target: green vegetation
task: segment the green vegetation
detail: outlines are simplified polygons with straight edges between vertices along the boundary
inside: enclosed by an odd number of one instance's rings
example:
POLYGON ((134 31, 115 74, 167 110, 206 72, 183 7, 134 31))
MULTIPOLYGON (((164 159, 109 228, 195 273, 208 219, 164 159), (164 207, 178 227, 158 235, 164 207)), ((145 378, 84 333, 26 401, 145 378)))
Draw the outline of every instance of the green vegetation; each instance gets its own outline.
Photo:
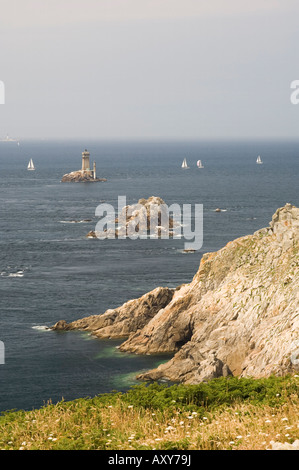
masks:
POLYGON ((54 450, 87 449, 231 449, 262 449, 271 447, 270 441, 291 442, 299 438, 298 416, 299 406, 298 392, 299 380, 297 375, 284 377, 271 377, 266 379, 222 378, 197 385, 178 385, 168 386, 155 383, 135 386, 125 393, 114 392, 89 399, 82 399, 54 404, 49 404, 39 410, 4 412, 0 418, 0 449, 50 449, 54 450))
POLYGON ((122 395, 122 400, 136 406, 163 410, 171 408, 178 408, 190 411, 202 412, 211 411, 222 406, 230 406, 238 402, 246 401, 252 404, 264 404, 272 406, 276 406, 282 404, 287 397, 292 395, 298 393, 298 389, 299 383, 290 377, 273 377, 260 379, 234 378, 221 378, 212 380, 207 383, 203 383, 196 385, 174 385, 170 387, 155 383, 150 385, 142 384, 134 387, 126 393, 122 395))

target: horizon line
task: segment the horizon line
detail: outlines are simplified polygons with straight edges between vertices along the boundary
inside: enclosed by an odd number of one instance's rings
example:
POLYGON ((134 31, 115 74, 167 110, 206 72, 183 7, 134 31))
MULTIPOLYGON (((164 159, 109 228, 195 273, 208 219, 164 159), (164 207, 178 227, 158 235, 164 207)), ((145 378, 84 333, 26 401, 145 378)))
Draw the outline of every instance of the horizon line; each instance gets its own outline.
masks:
MULTIPOLYGON (((111 142, 115 141, 124 142, 180 142, 222 141, 295 141, 299 140, 299 136, 247 136, 233 137, 234 136, 205 137, 148 137, 144 136, 140 137, 99 137, 59 137, 50 136, 52 137, 18 137, 10 136, 11 140, 10 142, 33 141, 37 141, 41 142, 46 141, 81 141, 98 141, 111 142)), ((8 142, 3 137, 0 142, 8 142)))

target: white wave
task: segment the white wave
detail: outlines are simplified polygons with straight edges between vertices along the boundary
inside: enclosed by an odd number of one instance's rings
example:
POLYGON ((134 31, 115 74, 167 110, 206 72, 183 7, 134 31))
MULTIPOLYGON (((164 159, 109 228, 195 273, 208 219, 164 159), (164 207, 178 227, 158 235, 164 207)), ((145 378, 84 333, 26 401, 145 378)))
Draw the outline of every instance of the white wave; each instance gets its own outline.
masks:
POLYGON ((13 268, 9 266, 7 266, 7 271, 1 271, 0 274, 1 276, 15 278, 20 277, 24 277, 25 270, 28 268, 21 269, 16 267, 13 268), (11 269, 14 269, 14 271, 11 271, 11 269))
POLYGON ((38 326, 33 326, 32 329, 34 329, 42 331, 51 331, 51 328, 47 327, 49 326, 41 325, 36 325, 38 326))
POLYGON ((70 220, 68 221, 64 220, 60 221, 60 223, 67 224, 83 223, 87 223, 92 222, 92 219, 84 219, 82 220, 70 220))

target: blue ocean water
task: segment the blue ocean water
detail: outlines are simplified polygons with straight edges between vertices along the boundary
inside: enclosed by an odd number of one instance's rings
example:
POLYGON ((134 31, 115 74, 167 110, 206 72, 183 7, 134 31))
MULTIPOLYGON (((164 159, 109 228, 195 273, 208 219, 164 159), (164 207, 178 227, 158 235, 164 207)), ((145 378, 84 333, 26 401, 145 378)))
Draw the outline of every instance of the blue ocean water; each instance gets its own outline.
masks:
POLYGON ((58 333, 44 329, 63 319, 70 321, 89 315, 102 313, 159 286, 175 287, 191 280, 196 272, 203 253, 217 250, 234 238, 248 234, 268 225, 275 210, 289 202, 298 206, 299 142, 270 141, 208 142, 131 142, 27 141, 20 144, 0 142, 0 192, 1 196, 0 259, 0 340, 5 343, 5 365, 0 365, 0 410, 40 407, 49 400, 56 401, 92 396, 113 390, 125 390, 136 382, 135 375, 168 359, 164 356, 142 356, 120 353, 116 348, 122 341, 97 340, 82 332, 58 333), (86 238, 87 232, 96 228, 95 210, 99 203, 105 202, 117 207, 118 196, 126 196, 128 205, 153 195, 161 197, 168 204, 204 204, 204 242, 200 251, 187 254, 183 252, 184 239, 156 240, 95 240, 86 238), (91 161, 97 160, 97 175, 107 178, 107 182, 95 184, 64 184, 60 182, 62 175, 81 167, 81 152, 87 147, 91 154, 91 161), (31 172, 26 169, 30 157, 34 161, 37 171, 31 172), (182 160, 186 157, 191 169, 185 171, 181 169, 182 160), (204 170, 196 169, 197 159, 203 160, 204 170), (264 165, 255 164, 258 153, 262 157, 264 165), (214 212, 217 207, 224 209, 221 213, 214 212))

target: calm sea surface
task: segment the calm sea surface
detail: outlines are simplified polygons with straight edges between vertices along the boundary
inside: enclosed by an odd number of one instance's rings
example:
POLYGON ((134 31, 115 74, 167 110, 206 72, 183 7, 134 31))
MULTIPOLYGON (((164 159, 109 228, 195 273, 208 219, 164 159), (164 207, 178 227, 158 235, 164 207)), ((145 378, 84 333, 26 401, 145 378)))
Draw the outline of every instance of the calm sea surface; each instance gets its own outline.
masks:
POLYGON ((41 406, 48 401, 68 400, 95 395, 113 390, 124 390, 136 383, 135 375, 168 359, 164 356, 140 356, 121 353, 115 348, 121 341, 97 340, 80 332, 58 333, 44 329, 63 319, 70 321, 89 315, 102 313, 159 286, 173 287, 192 280, 204 252, 217 250, 234 238, 248 234, 268 225, 275 210, 289 202, 298 206, 299 142, 253 142, 180 142, 176 143, 114 142, 21 142, 21 144, 0 142, 0 192, 1 196, 0 257, 0 340, 5 343, 6 363, 0 366, 0 411, 11 409, 28 409, 41 406), (183 253, 184 240, 94 240, 86 238, 87 232, 94 229, 96 224, 95 209, 102 201, 117 207, 117 196, 126 196, 128 204, 136 203, 140 198, 147 198, 153 195, 162 197, 167 204, 204 204, 204 241, 201 251, 191 254, 183 253), (107 183, 89 184, 60 184, 61 175, 81 167, 81 152, 87 147, 91 154, 91 161, 96 160, 98 176, 107 177, 107 183), (30 157, 34 162, 37 171, 31 172, 26 169, 30 157), (181 170, 181 163, 186 156, 190 170, 181 170), (204 169, 198 170, 195 163, 199 158, 203 161, 204 169), (258 153, 265 163, 259 166, 255 163, 258 153), (220 213, 213 212, 218 207, 227 210, 220 213))

